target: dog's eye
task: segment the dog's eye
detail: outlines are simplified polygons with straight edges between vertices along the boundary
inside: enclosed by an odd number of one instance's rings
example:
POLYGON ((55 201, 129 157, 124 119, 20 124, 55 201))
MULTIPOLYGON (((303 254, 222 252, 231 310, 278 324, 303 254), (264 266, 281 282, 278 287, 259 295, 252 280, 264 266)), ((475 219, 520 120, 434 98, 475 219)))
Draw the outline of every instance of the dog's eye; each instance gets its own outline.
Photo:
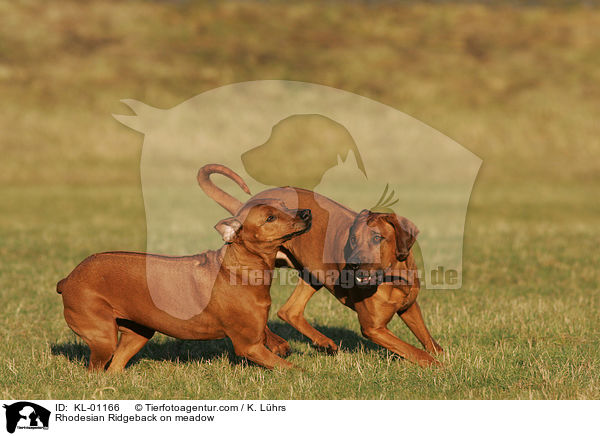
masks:
POLYGON ((357 242, 357 238, 355 236, 351 236, 350 240, 352 244, 356 244, 357 242))
POLYGON ((273 215, 269 215, 266 220, 266 222, 272 222, 276 220, 276 217, 273 215))
POLYGON ((384 238, 380 235, 375 235, 373 238, 373 242, 377 244, 381 242, 384 238))

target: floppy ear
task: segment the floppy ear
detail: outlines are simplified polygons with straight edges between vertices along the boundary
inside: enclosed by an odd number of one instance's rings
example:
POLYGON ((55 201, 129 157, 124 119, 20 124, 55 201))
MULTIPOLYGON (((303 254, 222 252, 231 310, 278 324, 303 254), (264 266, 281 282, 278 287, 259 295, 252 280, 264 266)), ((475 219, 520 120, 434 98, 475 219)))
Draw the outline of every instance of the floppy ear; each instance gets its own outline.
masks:
POLYGON ((242 225, 235 217, 231 217, 222 220, 217 223, 214 227, 221 235, 224 241, 230 243, 236 238, 238 233, 242 226, 242 225))
POLYGON ((385 214, 385 220, 394 227, 396 242, 396 257, 400 260, 404 260, 408 255, 412 246, 416 240, 419 231, 415 224, 406 218, 397 216, 396 214, 385 214))
POLYGON ((355 219, 355 222, 358 217, 369 216, 372 212, 368 209, 363 209, 358 215, 355 219))

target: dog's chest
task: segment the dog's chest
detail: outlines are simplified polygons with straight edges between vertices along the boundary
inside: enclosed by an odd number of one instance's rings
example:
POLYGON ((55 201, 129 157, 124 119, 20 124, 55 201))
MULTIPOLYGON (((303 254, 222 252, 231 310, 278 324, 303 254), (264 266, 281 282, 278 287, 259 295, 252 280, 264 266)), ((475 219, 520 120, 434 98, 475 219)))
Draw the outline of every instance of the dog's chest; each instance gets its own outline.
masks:
POLYGON ((411 306, 416 300, 418 293, 419 289, 414 287, 404 286, 398 286, 400 287, 393 286, 387 300, 396 307, 396 311, 400 310, 404 310, 411 306))

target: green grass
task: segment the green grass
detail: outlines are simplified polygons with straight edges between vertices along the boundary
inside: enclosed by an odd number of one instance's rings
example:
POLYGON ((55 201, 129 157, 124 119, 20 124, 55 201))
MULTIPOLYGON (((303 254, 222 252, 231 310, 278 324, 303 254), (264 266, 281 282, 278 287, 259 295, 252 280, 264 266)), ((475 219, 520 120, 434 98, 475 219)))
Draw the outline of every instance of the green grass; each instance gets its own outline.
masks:
MULTIPOLYGON (((342 346, 337 356, 325 356, 312 349, 306 339, 271 315, 271 329, 290 340, 293 352, 289 359, 307 371, 303 372, 267 371, 237 359, 228 340, 203 342, 180 341, 158 335, 139 354, 123 375, 88 375, 84 367, 88 348, 69 330, 62 317, 62 302, 54 290, 56 281, 70 271, 74 265, 91 252, 112 249, 144 249, 144 218, 140 211, 140 193, 136 188, 44 188, 6 188, 2 190, 0 287, 4 296, 0 328, 5 339, 0 347, 0 395, 6 398, 214 398, 345 399, 468 398, 600 398, 599 316, 600 294, 597 287, 598 241, 590 238, 596 231, 598 209, 581 207, 575 222, 571 214, 597 187, 576 190, 569 186, 552 193, 541 193, 537 187, 527 187, 511 198, 511 211, 505 210, 494 191, 482 191, 473 200, 467 228, 464 288, 458 291, 424 291, 419 299, 432 333, 447 350, 444 370, 422 369, 394 357, 362 338, 355 315, 323 290, 308 304, 307 319, 342 346)), ((402 338, 416 345, 415 339, 398 318, 391 323, 391 328, 402 338)), ((274 308, 282 305, 292 289, 275 286, 272 291, 274 308)))
MULTIPOLYGON (((337 399, 600 398, 600 251, 600 205, 596 199, 600 186, 600 104, 600 11, 594 8, 539 6, 525 8, 444 2, 439 5, 404 2, 400 4, 279 3, 63 2, 50 9, 41 2, 0 2, 0 302, 0 398, 337 399), (85 369, 87 349, 66 326, 54 284, 90 253, 111 250, 145 250, 146 227, 139 177, 140 136, 111 119, 110 113, 128 113, 118 99, 130 97, 167 109, 207 89, 238 81, 272 78, 315 82, 352 91, 383 102, 428 123, 479 155, 484 161, 471 201, 465 235, 463 289, 456 291, 423 291, 419 298, 428 327, 447 351, 444 370, 422 369, 394 357, 361 337, 356 316, 323 290, 308 304, 307 319, 342 346, 338 356, 323 355, 312 349, 306 339, 271 315, 270 326, 293 345, 290 360, 306 371, 267 371, 237 359, 229 341, 185 342, 157 335, 138 355, 123 375, 88 374, 85 369)), ((415 345, 417 341, 398 318, 390 327, 401 338, 415 345)), ((273 286, 273 310, 281 306, 292 289, 273 286)), ((210 233, 214 222, 199 221, 198 225, 210 233)), ((199 250, 217 247, 198 240, 199 250)))

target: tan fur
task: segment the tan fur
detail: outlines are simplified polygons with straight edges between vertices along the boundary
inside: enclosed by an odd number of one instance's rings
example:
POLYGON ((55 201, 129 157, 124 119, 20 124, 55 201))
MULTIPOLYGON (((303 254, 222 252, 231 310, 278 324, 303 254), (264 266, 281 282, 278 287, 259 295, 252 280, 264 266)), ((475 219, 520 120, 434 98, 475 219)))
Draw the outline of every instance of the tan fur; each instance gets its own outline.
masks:
POLYGON ((266 324, 271 301, 269 291, 271 275, 278 250, 282 243, 310 229, 310 210, 290 210, 279 200, 266 199, 259 202, 251 202, 239 210, 235 216, 222 221, 215 226, 228 243, 218 250, 187 257, 169 257, 140 253, 116 252, 97 254, 86 259, 58 284, 57 289, 63 298, 65 319, 70 327, 89 344, 91 351, 89 369, 122 370, 129 361, 157 331, 179 339, 196 339, 203 340, 229 337, 237 354, 268 368, 279 367, 289 368, 293 365, 275 354, 285 354, 290 350, 286 342, 268 330, 266 324), (244 282, 243 272, 258 272, 264 280, 244 282))
MULTIPOLYGON (((363 335, 378 344, 411 361, 423 366, 440 364, 431 354, 443 352, 441 348, 431 336, 426 327, 416 300, 420 287, 413 255, 410 249, 418 232, 415 225, 405 218, 399 219, 392 214, 373 214, 366 210, 359 214, 328 198, 308 190, 290 187, 269 189, 254 196, 250 201, 262 198, 276 198, 297 208, 308 208, 312 210, 313 220, 311 231, 284 243, 284 253, 294 267, 310 271, 341 303, 356 311, 363 335), (365 285, 340 286, 340 278, 350 270, 348 261, 357 252, 363 252, 357 270, 366 269, 368 275, 372 273, 385 274, 386 270, 397 272, 402 278, 379 284, 370 282, 365 285), (395 314, 399 315, 427 350, 420 350, 396 337, 386 326, 395 314), (368 244, 373 232, 383 235, 386 241, 378 245, 368 244), (359 245, 351 246, 349 236, 355 237, 359 245)), ((336 352, 339 346, 309 324, 304 317, 304 308, 318 288, 301 279, 291 296, 278 312, 278 316, 312 340, 314 345, 329 352, 336 352)), ((230 169, 217 165, 209 165, 200 169, 198 179, 201 188, 218 203, 233 213, 241 207, 242 203, 215 187, 208 178, 217 166, 221 174, 234 174, 238 181, 240 177, 230 169)))

